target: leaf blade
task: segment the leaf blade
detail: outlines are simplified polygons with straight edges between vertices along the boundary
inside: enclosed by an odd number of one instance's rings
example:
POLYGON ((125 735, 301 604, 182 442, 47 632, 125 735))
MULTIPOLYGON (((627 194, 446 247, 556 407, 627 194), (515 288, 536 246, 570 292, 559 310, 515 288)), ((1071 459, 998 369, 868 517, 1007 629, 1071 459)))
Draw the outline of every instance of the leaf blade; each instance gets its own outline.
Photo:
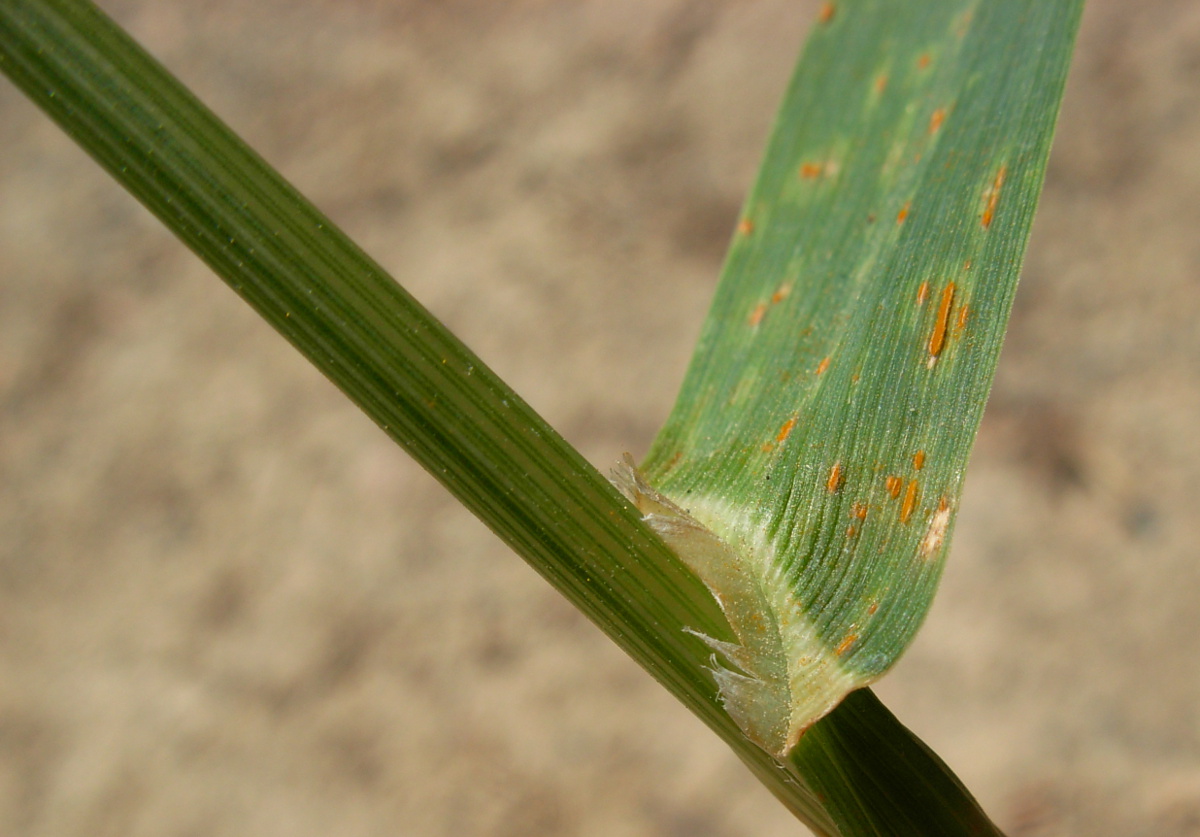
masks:
MULTIPOLYGON (((791 704, 762 710, 790 715, 787 740, 762 744, 782 755, 847 693, 882 676, 909 645, 933 598, 950 538, 967 460, 992 380, 1044 171, 1082 2, 993 4, 968 0, 923 4, 867 0, 842 4, 815 29, 782 108, 757 182, 747 202, 708 318, 675 407, 643 465, 647 481, 734 548, 744 569, 760 580, 785 648, 791 704)), ((744 645, 757 626, 730 618, 744 645)), ((726 689, 726 703, 745 699, 726 689)))

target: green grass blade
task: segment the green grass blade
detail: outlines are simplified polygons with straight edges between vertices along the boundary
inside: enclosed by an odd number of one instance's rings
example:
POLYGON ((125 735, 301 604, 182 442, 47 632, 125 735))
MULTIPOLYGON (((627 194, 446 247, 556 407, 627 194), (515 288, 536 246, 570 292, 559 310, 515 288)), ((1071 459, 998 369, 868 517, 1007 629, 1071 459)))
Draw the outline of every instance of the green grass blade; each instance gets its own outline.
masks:
POLYGON ((189 247, 447 488, 699 715, 732 739, 736 733, 713 698, 713 685, 702 667, 708 652, 681 629, 686 624, 727 632, 723 617, 691 573, 639 519, 613 487, 524 402, 377 265, 92 4, 81 0, 0 1, 0 68, 189 247))
POLYGON ((741 645, 714 644, 731 666, 716 671, 725 701, 749 736, 781 757, 849 692, 879 678, 908 646, 928 610, 944 562, 968 457, 993 377, 1044 172, 1081 7, 1081 0, 903 2, 862 0, 825 6, 785 101, 755 188, 747 201, 708 320, 675 408, 644 464, 645 478, 681 509, 643 488, 639 503, 722 600, 741 645))

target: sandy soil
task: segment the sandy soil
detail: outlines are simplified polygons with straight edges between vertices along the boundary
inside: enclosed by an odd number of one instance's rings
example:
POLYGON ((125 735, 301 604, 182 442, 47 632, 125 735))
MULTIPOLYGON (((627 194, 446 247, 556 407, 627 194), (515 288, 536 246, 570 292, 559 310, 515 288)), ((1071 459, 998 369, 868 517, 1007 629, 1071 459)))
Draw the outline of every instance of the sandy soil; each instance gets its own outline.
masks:
MULTIPOLYGON (((454 502, 5 82, 0 92, 0 835, 111 835, 533 835, 719 837, 802 832, 720 743, 454 502)), ((645 447, 669 407, 711 292, 725 243, 815 2, 452 2, 115 0, 104 5, 412 290, 600 466, 645 447)), ((1191 503, 1200 478, 1200 3, 1092 0, 1012 329, 971 472, 944 589, 922 636, 878 692, 948 760, 1011 835, 1200 835, 1200 520, 1191 503)))

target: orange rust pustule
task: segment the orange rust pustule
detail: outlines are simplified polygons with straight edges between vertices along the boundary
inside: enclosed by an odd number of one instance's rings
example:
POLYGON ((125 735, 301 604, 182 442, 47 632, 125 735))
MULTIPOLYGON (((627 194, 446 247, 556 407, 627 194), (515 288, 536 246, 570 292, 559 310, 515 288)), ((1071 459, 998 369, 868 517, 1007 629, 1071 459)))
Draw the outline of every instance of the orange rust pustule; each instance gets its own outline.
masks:
POLYGON ((919 69, 925 69, 929 67, 931 63, 931 58, 928 53, 924 53, 918 58, 917 65, 919 69))
POLYGON ((904 204, 897 214, 897 223, 903 223, 907 218, 910 212, 911 206, 911 201, 904 204))
POLYGON ((796 423, 796 417, 791 417, 782 426, 776 438, 776 443, 781 444, 786 440, 792 431, 796 423))
POLYGON ((851 510, 851 516, 859 520, 863 520, 867 517, 868 511, 868 507, 862 503, 853 503, 851 510))
POLYGON ((846 653, 857 642, 859 638, 858 634, 850 633, 840 643, 835 650, 835 654, 840 657, 846 653))
POLYGON ((962 331, 966 326, 969 314, 969 307, 967 304, 963 304, 960 308, 956 323, 956 331, 962 331))
POLYGON ((748 323, 752 326, 758 326, 761 322, 765 314, 767 307, 765 303, 759 303, 748 317, 748 323))
POLYGON ((930 290, 930 286, 928 281, 923 281, 918 289, 917 296, 917 306, 923 306, 928 298, 930 290))
POLYGON ((830 364, 830 358, 826 357, 819 363, 814 373, 818 376, 823 375, 828 368, 830 364))
POLYGON ((882 74, 877 76, 874 83, 874 87, 877 94, 881 94, 885 91, 888 82, 888 78, 886 74, 882 74))
POLYGON ((772 295, 771 302, 776 304, 780 302, 788 296, 790 292, 790 286, 786 285, 781 285, 772 295))
POLYGON ((755 226, 753 221, 748 218, 744 218, 739 221, 737 228, 738 233, 743 236, 749 236, 754 230, 755 226))
POLYGON ((995 212, 1006 175, 1006 166, 1002 165, 999 169, 994 181, 987 194, 987 201, 984 212, 981 219, 981 226, 986 229, 989 228, 993 220, 995 212))
POLYGON ((915 470, 920 470, 924 467, 926 456, 925 452, 923 450, 919 450, 914 454, 913 463, 915 470))
POLYGON ((908 522, 916 506, 918 495, 918 485, 916 480, 910 480, 905 491, 905 496, 900 511, 900 522, 904 524, 908 522))
POLYGON ((893 475, 887 477, 885 485, 888 492, 893 499, 898 498, 900 494, 902 486, 902 481, 900 477, 893 475))
POLYGON ((947 328, 955 294, 956 286, 954 282, 949 282, 943 290, 933 331, 929 341, 928 348, 931 356, 936 357, 940 355, 945 346, 947 328))
POLYGON ((836 6, 831 2, 827 2, 822 5, 818 15, 818 21, 821 23, 828 23, 833 19, 836 13, 836 6))
POLYGON ((842 467, 840 463, 836 463, 831 467, 826 484, 826 490, 830 493, 836 493, 841 487, 844 481, 844 476, 842 471, 842 467))
POLYGON ((800 177, 804 179, 814 179, 820 177, 823 172, 823 168, 821 164, 815 163, 805 163, 800 166, 799 173, 800 177))
POLYGON ((867 615, 874 615, 878 611, 879 607, 879 601, 872 601, 867 610, 867 615))
POLYGON ((943 123, 946 115, 944 108, 937 108, 931 115, 928 130, 930 134, 936 133, 943 123))

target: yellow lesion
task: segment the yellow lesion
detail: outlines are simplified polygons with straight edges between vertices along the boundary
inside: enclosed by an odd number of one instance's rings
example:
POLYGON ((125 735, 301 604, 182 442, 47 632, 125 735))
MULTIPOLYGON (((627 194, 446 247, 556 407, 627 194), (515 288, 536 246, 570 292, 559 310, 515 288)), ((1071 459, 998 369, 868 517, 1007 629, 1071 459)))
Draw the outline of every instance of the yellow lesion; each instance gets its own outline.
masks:
POLYGON ((750 326, 755 327, 760 324, 767 310, 767 305, 764 303, 758 303, 747 319, 750 326))
POLYGON ((931 115, 928 128, 929 134, 934 134, 939 130, 945 119, 945 108, 937 108, 931 115))
POLYGON ((949 501, 943 497, 940 501, 937 509, 931 519, 928 527, 920 543, 919 552, 921 558, 928 559, 934 556, 942 547, 951 518, 951 507, 949 501))
POLYGON ((1007 169, 1006 165, 1001 165, 991 185, 984 193, 985 206, 981 219, 981 226, 985 229, 989 228, 992 223, 1006 176, 1007 169))

